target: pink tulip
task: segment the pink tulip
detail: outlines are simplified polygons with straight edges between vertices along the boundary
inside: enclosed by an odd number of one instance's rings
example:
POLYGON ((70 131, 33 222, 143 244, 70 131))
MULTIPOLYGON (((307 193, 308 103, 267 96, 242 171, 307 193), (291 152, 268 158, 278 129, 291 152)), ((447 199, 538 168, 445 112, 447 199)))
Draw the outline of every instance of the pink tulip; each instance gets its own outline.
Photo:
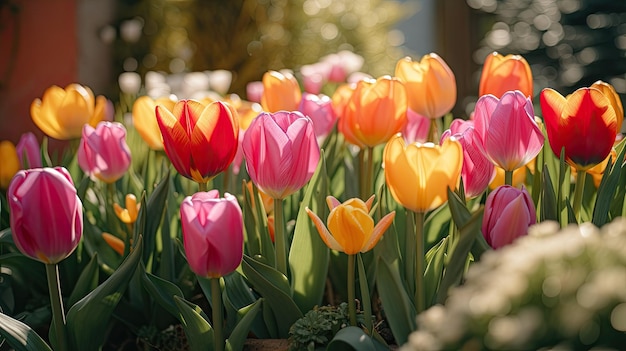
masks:
POLYGON ((449 129, 444 132, 442 136, 442 141, 450 137, 454 137, 461 143, 463 150, 463 165, 461 171, 461 175, 463 182, 465 195, 469 198, 476 197, 484 192, 495 175, 495 168, 493 164, 483 153, 481 147, 478 145, 479 141, 476 136, 476 132, 474 128, 474 122, 470 120, 467 121, 459 119, 455 119, 451 124, 449 129))
POLYGON ((82 202, 78 196, 70 175, 66 168, 39 168, 19 171, 12 180, 7 192, 7 196, 10 213, 10 224, 13 240, 18 249, 25 255, 47 264, 58 263, 67 257, 75 250, 82 236, 83 224, 82 202))
POLYGON ((411 109, 407 109, 407 123, 403 129, 402 133, 407 143, 415 143, 413 142, 423 143, 427 142, 430 129, 431 120, 425 116, 421 115, 416 112, 412 111, 411 109))
POLYGON ((243 147, 247 170, 251 179, 261 191, 276 199, 282 199, 300 189, 309 181, 316 169, 320 156, 319 146, 315 137, 312 120, 298 112, 280 111, 272 114, 264 111, 252 121, 244 136, 243 147))
POLYGON ((330 67, 328 64, 321 62, 316 63, 302 66, 300 70, 302 77, 304 91, 313 94, 319 94, 322 88, 328 77, 330 67))
POLYGON ((499 187, 489 194, 486 201, 482 225, 482 232, 488 244, 495 249, 500 248, 511 243, 520 236, 526 235, 529 227, 536 223, 536 211, 531 198, 524 186, 520 189, 507 185, 499 187))
POLYGON ((78 163, 82 170, 94 180, 97 179, 107 183, 113 183, 122 177, 127 171, 130 166, 131 158, 130 150, 126 142, 126 129, 122 124, 115 122, 99 122, 95 129, 87 124, 83 126, 82 136, 77 154, 78 163))
POLYGON ((39 143, 36 137, 32 132, 22 134, 16 146, 16 150, 19 158, 20 159, 21 169, 34 168, 42 168, 42 160, 39 143))
POLYGON ((534 118, 534 112, 532 102, 519 91, 508 91, 499 99, 490 94, 480 97, 476 104, 474 114, 475 128, 479 139, 486 155, 493 163, 507 171, 512 171, 525 165, 539 154, 544 142, 544 137, 534 118))
POLYGON ((254 82, 249 82, 246 87, 246 92, 247 100, 253 102, 260 103, 262 95, 263 95, 264 87, 262 82, 260 81, 252 81, 254 82))
POLYGON ((301 101, 298 110, 304 115, 308 117, 312 120, 315 133, 318 139, 323 138, 328 135, 334 126, 337 118, 332 106, 332 102, 331 98, 325 95, 318 95, 307 93, 303 93, 301 101))
POLYGON ((199 192, 185 198, 181 204, 180 209, 181 224, 185 251, 189 265, 192 271, 199 276, 210 278, 219 278, 232 272, 240 265, 243 255, 243 222, 241 209, 236 199, 233 195, 226 193, 224 198, 220 198, 218 189, 207 192, 199 192))

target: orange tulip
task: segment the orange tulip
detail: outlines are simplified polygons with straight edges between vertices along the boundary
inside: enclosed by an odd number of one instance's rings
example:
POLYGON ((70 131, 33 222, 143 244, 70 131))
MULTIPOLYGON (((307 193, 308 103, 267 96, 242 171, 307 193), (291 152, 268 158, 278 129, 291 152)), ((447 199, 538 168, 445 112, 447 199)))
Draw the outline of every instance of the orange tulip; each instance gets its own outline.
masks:
POLYGON ((137 199, 135 195, 131 194, 127 194, 125 197, 125 204, 126 208, 122 208, 117 202, 113 204, 116 215, 123 223, 130 224, 135 223, 137 219, 139 210, 141 206, 141 203, 137 203, 137 199))
POLYGON ((19 160, 15 145, 11 142, 7 140, 0 142, 0 160, 2 160, 0 163, 0 189, 7 189, 7 188, 13 177, 20 169, 20 160, 19 160))
POLYGON ((624 111, 622 103, 620 98, 613 86, 600 80, 592 84, 590 88, 595 88, 601 91, 609 100, 616 114, 617 125, 616 129, 619 134, 622 127, 624 116, 624 111))
POLYGON ((450 111, 455 106, 457 92, 455 78, 454 74, 444 60, 436 54, 432 53, 431 54, 423 56, 420 62, 415 62, 409 57, 399 60, 396 65, 395 76, 405 82, 407 92, 409 101, 409 108, 415 112, 428 118, 433 119, 441 117, 450 111))
POLYGON ((32 102, 30 110, 32 119, 35 124, 40 129, 47 135, 53 138, 61 140, 66 140, 80 138, 82 134, 83 125, 88 124, 94 127, 101 121, 106 120, 108 102, 104 96, 99 96, 95 98, 93 92, 88 87, 77 84, 70 84, 64 89, 55 85, 50 87, 45 91, 42 99, 37 98, 32 102))
POLYGON ((125 245, 124 241, 117 237, 109 233, 103 232, 102 235, 103 240, 117 253, 120 255, 124 255, 125 245))
POLYGON ((440 146, 429 143, 422 144, 416 143, 406 145, 404 139, 401 134, 397 134, 386 144, 384 152, 384 170, 386 182, 395 200, 406 208, 414 212, 425 212, 436 208, 447 201, 447 188, 455 189, 458 185, 463 161, 463 152, 461 144, 453 138, 446 138, 440 146))
POLYGON ((521 55, 508 55, 504 56, 496 52, 494 52, 486 58, 481 75, 479 87, 479 96, 491 94, 499 98, 507 91, 519 90, 527 97, 533 98, 533 79, 530 67, 526 60, 521 55))
POLYGON ((332 102, 333 109, 336 115, 340 118, 343 116, 345 109, 356 87, 356 84, 350 84, 346 83, 341 85, 336 89, 331 98, 332 102))
POLYGON ((157 150, 163 150, 163 138, 157 122, 155 111, 158 104, 171 112, 173 109, 176 101, 169 97, 162 97, 155 100, 147 96, 142 96, 135 101, 132 108, 133 125, 143 140, 146 142, 150 149, 157 150))
POLYGON ((345 137, 347 141, 360 147, 366 146, 371 147, 387 142, 393 135, 401 131, 407 123, 407 98, 405 86, 400 80, 386 76, 373 80, 363 80, 359 81, 347 104, 343 115, 339 119, 338 126, 340 131, 345 137))
POLYGON ((263 94, 261 98, 261 104, 264 111, 273 113, 281 110, 290 111, 297 111, 301 98, 301 91, 297 81, 293 75, 289 73, 283 73, 275 71, 269 71, 264 74, 262 81, 264 88, 263 94))

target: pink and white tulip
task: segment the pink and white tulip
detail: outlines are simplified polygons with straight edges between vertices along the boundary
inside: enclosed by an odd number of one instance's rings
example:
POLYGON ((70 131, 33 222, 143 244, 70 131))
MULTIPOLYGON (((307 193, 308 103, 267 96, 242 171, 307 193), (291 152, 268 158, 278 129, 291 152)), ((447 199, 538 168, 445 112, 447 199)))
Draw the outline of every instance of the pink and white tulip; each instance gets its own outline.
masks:
POLYGON ((489 194, 486 201, 482 225, 482 232, 487 242, 492 248, 497 249, 509 244, 519 237, 526 235, 530 226, 536 223, 536 211, 531 196, 525 188, 520 189, 507 185, 499 187, 489 194))
POLYGON ((303 93, 301 101, 298 110, 304 115, 308 117, 312 120, 315 134, 317 136, 318 140, 323 138, 328 135, 336 123, 337 117, 333 109, 331 98, 325 95, 318 95, 307 93, 303 93))

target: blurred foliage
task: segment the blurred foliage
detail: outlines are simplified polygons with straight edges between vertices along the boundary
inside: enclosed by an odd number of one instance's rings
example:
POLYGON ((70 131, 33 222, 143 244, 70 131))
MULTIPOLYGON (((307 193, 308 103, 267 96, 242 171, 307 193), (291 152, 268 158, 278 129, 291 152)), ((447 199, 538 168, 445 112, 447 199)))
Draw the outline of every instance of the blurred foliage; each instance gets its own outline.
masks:
POLYGON ((474 54, 474 61, 481 64, 486 56, 494 50, 504 54, 522 54, 531 66, 535 82, 535 96, 545 87, 551 87, 563 94, 569 94, 579 87, 588 86, 600 79, 613 85, 624 101, 626 94, 626 1, 604 0, 467 0, 467 4, 478 11, 481 27, 486 33, 474 54))

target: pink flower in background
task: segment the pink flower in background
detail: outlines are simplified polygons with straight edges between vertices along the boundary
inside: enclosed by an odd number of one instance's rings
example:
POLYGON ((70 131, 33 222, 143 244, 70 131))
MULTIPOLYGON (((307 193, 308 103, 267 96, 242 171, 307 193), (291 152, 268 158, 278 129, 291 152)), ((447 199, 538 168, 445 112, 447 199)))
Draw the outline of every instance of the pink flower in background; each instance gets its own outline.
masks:
POLYGON ((468 121, 459 119, 455 119, 451 124, 449 129, 442 134, 442 141, 448 138, 453 137, 461 143, 463 150, 463 164, 461 172, 466 197, 471 198, 478 196, 484 192, 495 175, 495 168, 493 164, 483 153, 479 144, 478 146, 479 141, 476 136, 476 132, 474 128, 474 122, 470 120, 468 121))
POLYGON ((248 101, 259 103, 261 102, 261 98, 263 94, 264 87, 263 86, 263 82, 261 81, 252 81, 254 82, 249 82, 246 86, 246 97, 248 101))
POLYGON ((256 117, 246 131, 243 142, 243 149, 248 173, 251 179, 261 191, 276 199, 282 199, 300 189, 309 181, 316 169, 320 156, 320 150, 314 132, 312 120, 298 112, 279 111, 274 113, 263 112, 256 117))
POLYGON ((317 63, 301 66, 300 72, 302 76, 303 84, 304 91, 311 94, 319 94, 322 88, 328 77, 329 69, 330 67, 326 64, 322 62, 317 62, 317 63))
POLYGON ((303 114, 312 120, 315 133, 318 139, 324 137, 329 134, 335 124, 337 117, 333 109, 331 98, 325 95, 318 95, 307 93, 303 93, 301 101, 298 110, 303 114))
POLYGON ((238 143, 237 150, 232 162, 232 170, 234 174, 238 175, 240 171, 244 158, 242 144, 243 146, 243 138, 245 134, 245 130, 241 129, 239 131, 238 143))
POLYGON ((479 98, 474 111, 475 129, 484 151, 488 158, 496 165, 507 171, 512 171, 525 165, 539 153, 544 144, 544 136, 534 118, 533 102, 520 91, 508 91, 499 99, 492 95, 485 95, 479 98))
POLYGON ((410 109, 407 109, 407 123, 402 131, 402 133, 405 139, 406 143, 412 143, 416 142, 420 143, 424 143, 427 141, 430 128, 431 120, 428 118, 415 112, 410 109))
POLYGON ((7 196, 10 213, 10 224, 14 243, 23 254, 47 264, 58 263, 67 257, 75 250, 82 236, 83 224, 82 202, 78 196, 70 175, 66 168, 41 168, 18 171, 9 186, 7 196))
POLYGON ((208 192, 199 192, 185 198, 181 204, 180 209, 181 224, 185 251, 189 265, 192 271, 199 276, 211 278, 219 278, 232 272, 240 265, 243 255, 243 222, 241 209, 236 199, 233 195, 227 193, 220 199, 218 190, 212 190, 208 192))
POLYGON ((42 160, 39 142, 36 137, 32 132, 23 133, 16 147, 17 154, 20 161, 21 169, 34 168, 42 168, 42 160))
POLYGON ((126 129, 122 124, 115 122, 100 122, 95 129, 89 125, 84 126, 80 143, 77 154, 78 163, 81 169, 93 179, 98 179, 104 182, 109 183, 115 182, 125 174, 130 166, 131 160, 131 155, 130 150, 126 142, 126 129))
POLYGON ((530 226, 536 223, 536 211, 531 196, 525 188, 520 189, 507 185, 499 187, 489 194, 486 201, 482 225, 482 232, 488 244, 495 249, 500 248, 511 243, 520 236, 526 235, 530 226))

